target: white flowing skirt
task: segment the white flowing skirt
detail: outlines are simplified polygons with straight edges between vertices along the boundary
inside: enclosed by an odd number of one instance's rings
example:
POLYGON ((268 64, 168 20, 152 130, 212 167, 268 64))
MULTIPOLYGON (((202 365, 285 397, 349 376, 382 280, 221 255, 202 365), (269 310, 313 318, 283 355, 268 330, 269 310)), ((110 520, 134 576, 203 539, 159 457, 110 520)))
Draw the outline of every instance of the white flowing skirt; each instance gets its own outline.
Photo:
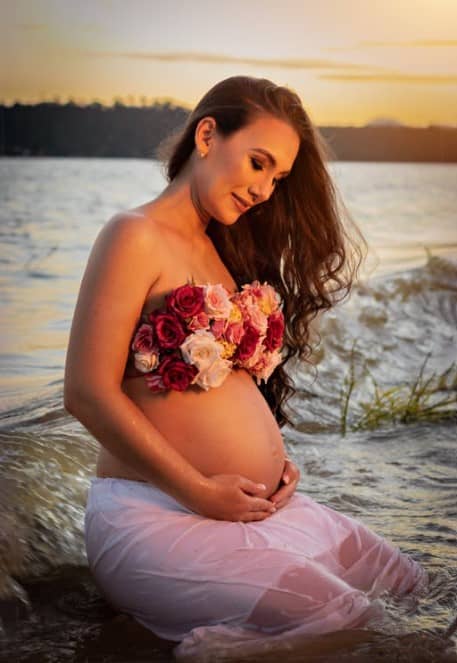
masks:
POLYGON ((182 642, 182 650, 204 634, 236 632, 239 637, 248 634, 265 637, 288 633, 315 635, 348 628, 363 627, 380 616, 380 601, 372 601, 385 591, 401 595, 427 584, 427 573, 417 562, 357 520, 334 510, 301 493, 295 493, 286 506, 264 520, 249 523, 213 520, 193 512, 152 484, 124 479, 96 478, 91 480, 85 518, 85 540, 89 566, 101 591, 114 607, 127 614, 162 638, 182 642))

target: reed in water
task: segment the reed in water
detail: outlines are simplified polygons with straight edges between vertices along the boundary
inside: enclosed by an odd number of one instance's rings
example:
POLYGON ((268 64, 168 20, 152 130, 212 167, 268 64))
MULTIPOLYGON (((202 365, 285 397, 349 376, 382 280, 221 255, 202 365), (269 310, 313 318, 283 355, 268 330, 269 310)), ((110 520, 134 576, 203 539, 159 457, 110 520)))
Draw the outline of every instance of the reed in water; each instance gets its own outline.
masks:
MULTIPOLYGON (((402 384, 382 389, 364 361, 362 373, 368 375, 373 384, 374 392, 372 400, 360 403, 363 414, 358 420, 350 426, 352 431, 365 430, 372 430, 389 423, 399 423, 426 422, 457 418, 457 366, 455 361, 447 369, 440 373, 433 372, 428 378, 424 376, 426 364, 432 353, 428 353, 421 366, 418 374, 413 383, 408 385, 402 384)), ((341 394, 341 432, 343 436, 347 433, 348 425, 349 404, 357 382, 355 367, 355 341, 352 346, 348 371, 343 383, 341 394)))

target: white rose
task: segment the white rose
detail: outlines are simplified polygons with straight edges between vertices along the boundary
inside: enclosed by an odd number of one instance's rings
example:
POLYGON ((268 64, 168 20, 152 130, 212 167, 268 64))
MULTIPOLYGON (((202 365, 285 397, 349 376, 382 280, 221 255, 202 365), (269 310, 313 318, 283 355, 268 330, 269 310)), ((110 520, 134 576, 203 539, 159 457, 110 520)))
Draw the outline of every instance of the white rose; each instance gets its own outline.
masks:
POLYGON ((210 331, 200 329, 196 331, 185 339, 185 340, 180 346, 181 352, 185 361, 196 366, 199 371, 204 371, 218 359, 220 358, 223 349, 210 331))
POLYGON ((199 373, 194 380, 195 383, 207 391, 210 388, 217 387, 222 384, 232 369, 232 363, 231 361, 219 358, 207 369, 199 373))
POLYGON ((158 362, 158 354, 155 352, 138 352, 134 354, 134 364, 136 369, 141 372, 146 373, 151 371, 157 366, 158 362))

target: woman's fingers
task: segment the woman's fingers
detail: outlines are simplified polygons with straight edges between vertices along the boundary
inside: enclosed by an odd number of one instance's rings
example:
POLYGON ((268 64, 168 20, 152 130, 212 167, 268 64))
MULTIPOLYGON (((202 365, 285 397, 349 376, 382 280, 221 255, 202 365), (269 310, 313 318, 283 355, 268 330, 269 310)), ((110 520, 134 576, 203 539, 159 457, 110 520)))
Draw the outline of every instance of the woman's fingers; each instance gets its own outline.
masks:
POLYGON ((279 510, 285 506, 288 502, 290 498, 291 497, 287 497, 287 498, 274 503, 277 511, 278 510, 279 510))
POLYGON ((286 485, 294 481, 298 481, 300 476, 300 472, 298 466, 293 463, 290 459, 286 458, 284 469, 282 476, 282 482, 286 485))
POLYGON ((294 481, 286 485, 281 486, 274 494, 270 496, 270 500, 276 507, 279 502, 286 501, 292 496, 295 491, 297 483, 298 482, 294 481))
POLYGON ((265 519, 270 516, 271 516, 271 513, 267 511, 251 511, 241 520, 244 522, 259 521, 265 519))
POLYGON ((266 511, 270 514, 276 510, 275 505, 268 499, 256 496, 263 493, 267 490, 265 484, 258 484, 244 477, 240 477, 240 481, 239 486, 248 502, 248 509, 253 512, 266 511))
POLYGON ((284 470, 281 479, 282 485, 274 494, 270 496, 270 499, 279 509, 288 501, 295 491, 300 475, 299 469, 290 459, 286 459, 284 470))
POLYGON ((266 491, 266 486, 261 483, 257 483, 245 477, 239 476, 239 485, 242 490, 247 493, 251 495, 260 495, 266 491))
POLYGON ((275 505, 282 500, 286 499, 286 498, 291 496, 291 495, 294 491, 293 486, 289 485, 287 486, 283 486, 270 497, 270 499, 275 505))
POLYGON ((251 503, 250 507, 250 511, 257 512, 261 511, 265 511, 269 513, 276 511, 276 505, 272 504, 270 500, 259 498, 254 499, 256 500, 250 500, 251 503))
POLYGON ((268 490, 265 485, 256 483, 245 477, 238 475, 214 475, 208 478, 209 490, 205 490, 203 508, 197 508, 198 512, 205 516, 223 520, 243 521, 256 519, 260 520, 272 514, 276 509, 275 505, 264 496, 268 490))

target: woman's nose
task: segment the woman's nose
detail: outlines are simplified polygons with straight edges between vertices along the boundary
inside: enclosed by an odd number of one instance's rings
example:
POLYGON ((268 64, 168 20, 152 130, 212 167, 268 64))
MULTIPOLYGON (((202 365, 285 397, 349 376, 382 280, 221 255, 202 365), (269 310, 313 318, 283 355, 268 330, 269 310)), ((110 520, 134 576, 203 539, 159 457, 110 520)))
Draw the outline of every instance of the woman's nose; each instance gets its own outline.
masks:
POLYGON ((269 198, 273 190, 272 184, 268 180, 263 183, 257 184, 254 186, 250 187, 249 192, 254 203, 261 203, 269 198))

